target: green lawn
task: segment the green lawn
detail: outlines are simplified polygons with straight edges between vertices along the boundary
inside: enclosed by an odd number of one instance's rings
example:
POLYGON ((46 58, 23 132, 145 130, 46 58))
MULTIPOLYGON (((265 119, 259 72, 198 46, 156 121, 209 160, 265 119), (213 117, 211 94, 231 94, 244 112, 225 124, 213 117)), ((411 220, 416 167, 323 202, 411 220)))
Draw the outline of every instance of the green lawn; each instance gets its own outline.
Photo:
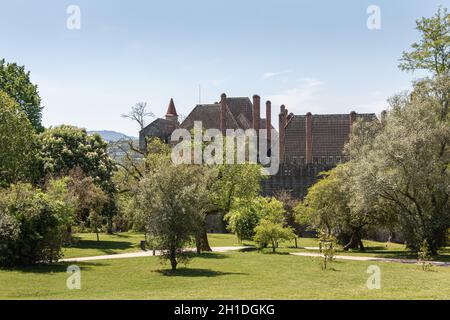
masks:
POLYGON ((332 270, 320 271, 317 259, 280 254, 254 252, 206 253, 194 258, 189 265, 173 274, 167 273, 168 265, 162 264, 158 257, 111 260, 105 260, 78 264, 81 268, 82 290, 70 290, 66 288, 67 264, 10 270, 0 270, 0 299, 187 299, 402 299, 450 299, 450 268, 440 267, 433 267, 431 271, 422 271, 418 266, 393 263, 376 263, 381 269, 381 290, 369 290, 365 284, 368 278, 367 267, 375 263, 344 261, 337 261, 332 264, 332 270))
MULTIPOLYGON (((320 271, 318 258, 292 256, 287 253, 306 251, 301 248, 294 248, 294 241, 282 243, 277 254, 271 254, 269 247, 261 252, 256 250, 244 252, 205 253, 195 257, 187 267, 182 266, 174 275, 167 271, 169 266, 156 257, 109 260, 77 263, 81 268, 82 290, 68 290, 66 286, 68 262, 45 266, 10 269, 0 269, 0 299, 217 299, 415 299, 450 299, 450 267, 432 267, 430 271, 423 271, 416 265, 393 263, 338 261, 332 263, 331 270, 320 271), (381 290, 369 290, 365 284, 368 278, 367 267, 375 264, 381 268, 381 290)), ((112 235, 102 235, 98 244, 94 234, 78 234, 80 241, 72 247, 65 249, 65 257, 76 257, 139 251, 139 241, 144 238, 142 234, 130 232, 112 235)), ((365 241, 367 252, 345 252, 349 255, 368 255, 390 257, 412 257, 405 249, 403 245, 365 241)), ((241 245, 233 234, 208 234, 211 246, 236 246, 241 245)), ((299 238, 298 247, 318 247, 317 239, 299 238)), ((450 254, 448 249, 438 260, 449 260, 450 254)), ((244 245, 253 245, 250 241, 244 245)))

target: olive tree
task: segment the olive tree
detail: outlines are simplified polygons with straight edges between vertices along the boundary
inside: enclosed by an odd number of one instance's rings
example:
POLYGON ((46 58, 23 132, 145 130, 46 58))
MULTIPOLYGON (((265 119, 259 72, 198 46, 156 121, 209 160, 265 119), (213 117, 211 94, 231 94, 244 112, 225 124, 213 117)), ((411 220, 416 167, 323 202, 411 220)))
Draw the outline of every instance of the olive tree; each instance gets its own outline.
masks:
POLYGON ((145 220, 146 229, 148 233, 155 241, 155 246, 163 252, 162 257, 169 260, 172 270, 176 270, 178 262, 187 262, 186 247, 193 243, 198 233, 210 204, 209 191, 210 180, 215 172, 206 166, 196 165, 176 165, 172 163, 169 152, 167 152, 151 153, 147 155, 148 169, 134 190, 134 203, 136 210, 140 211, 145 220))

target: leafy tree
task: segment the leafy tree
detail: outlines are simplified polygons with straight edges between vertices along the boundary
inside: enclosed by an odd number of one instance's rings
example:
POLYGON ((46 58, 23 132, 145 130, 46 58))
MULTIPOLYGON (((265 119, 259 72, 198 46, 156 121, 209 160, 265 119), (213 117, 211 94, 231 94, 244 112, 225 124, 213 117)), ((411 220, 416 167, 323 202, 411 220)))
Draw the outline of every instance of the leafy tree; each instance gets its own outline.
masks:
POLYGON ((295 213, 294 208, 298 205, 299 201, 298 199, 294 198, 290 192, 286 190, 282 190, 275 193, 275 198, 281 202, 283 204, 285 212, 285 220, 286 224, 294 228, 295 231, 297 235, 300 235, 302 227, 302 226, 298 224, 295 220, 295 213))
POLYGON ((297 222, 301 224, 308 224, 311 228, 328 235, 333 234, 337 228, 337 215, 344 216, 349 214, 348 201, 348 195, 342 192, 341 187, 341 182, 338 180, 337 169, 334 169, 328 172, 322 174, 325 176, 308 189, 308 193, 303 202, 300 202, 295 209, 297 222))
POLYGON ((0 62, 0 89, 9 95, 19 106, 26 115, 32 126, 37 132, 41 132, 43 129, 41 122, 42 112, 41 100, 39 96, 37 86, 31 83, 30 78, 30 73, 25 70, 24 66, 19 66, 15 63, 6 63, 3 58, 0 62))
POLYGON ((401 60, 400 69, 408 71, 413 71, 419 69, 427 70, 436 75, 448 74, 450 70, 449 55, 450 57, 450 16, 447 12, 446 8, 439 8, 438 12, 431 18, 422 18, 417 21, 417 29, 421 34, 420 42, 412 44, 412 52, 404 52, 401 60))
POLYGON ((260 223, 261 217, 260 204, 256 197, 253 201, 244 200, 236 199, 234 207, 229 213, 227 213, 224 217, 228 224, 227 229, 236 235, 239 241, 246 240, 252 240, 255 234, 254 228, 260 223))
POLYGON ((325 177, 312 186, 308 191, 308 193, 303 202, 296 207, 297 219, 298 223, 306 223, 319 232, 328 237, 333 236, 337 238, 343 246, 344 250, 360 248, 360 250, 364 250, 362 239, 368 229, 377 225, 381 225, 382 216, 376 207, 364 206, 359 203, 355 204, 355 199, 352 187, 354 183, 353 179, 354 175, 352 166, 348 164, 342 164, 327 172, 323 173, 325 177))
MULTIPOLYGON (((441 96, 434 94, 433 88, 430 84, 433 80, 415 82, 413 93, 409 95, 399 95, 390 100, 391 106, 387 113, 382 130, 375 138, 367 152, 351 162, 354 172, 351 189, 354 199, 353 206, 357 209, 364 207, 384 211, 386 215, 392 215, 405 238, 409 247, 417 252, 423 241, 427 241, 431 253, 436 254, 438 249, 445 244, 447 230, 450 225, 450 207, 448 187, 450 183, 450 128, 448 118, 442 119, 442 106, 441 96)), ((447 91, 450 87, 450 82, 447 80, 447 91)))
POLYGON ((93 178, 85 175, 81 169, 75 168, 69 172, 67 186, 75 202, 76 212, 75 210, 76 220, 83 223, 88 222, 95 233, 97 233, 97 239, 98 237, 98 230, 101 226, 103 219, 100 215, 108 201, 108 196, 101 188, 96 185, 93 178))
POLYGON ((41 146, 40 153, 40 157, 44 176, 52 176, 59 177, 68 175, 70 171, 76 168, 80 168, 85 175, 92 177, 96 184, 100 186, 105 192, 110 193, 115 191, 115 187, 112 181, 112 175, 116 168, 114 163, 108 155, 107 150, 107 144, 98 134, 88 135, 85 129, 80 129, 72 126, 62 125, 57 127, 51 128, 42 133, 39 138, 41 146))
POLYGON ((45 194, 40 189, 33 189, 31 185, 25 184, 17 184, 8 189, 4 189, 0 190, 0 237, 2 241, 0 243, 0 264, 8 266, 25 265, 47 262, 55 262, 61 255, 61 248, 64 238, 65 225, 67 217, 64 215, 67 211, 63 202, 53 200, 45 194))
POLYGON ((64 177, 59 179, 52 179, 48 181, 45 186, 45 192, 47 196, 51 201, 59 203, 64 205, 60 207, 61 218, 63 216, 63 222, 67 230, 64 242, 69 244, 73 241, 71 232, 73 223, 74 225, 76 221, 77 204, 78 205, 76 196, 69 188, 69 177, 64 177))
MULTIPOLYGON (((228 213, 234 208, 240 207, 244 203, 250 201, 259 195, 261 182, 263 178, 261 174, 261 168, 258 164, 224 164, 216 166, 217 174, 210 189, 210 196, 212 204, 208 213, 206 214, 218 214, 224 217, 228 213)), ((203 243, 207 242, 206 231, 206 227, 203 236, 203 243)), ((248 234, 246 235, 241 234, 243 236, 242 240, 246 239, 248 234)), ((209 245, 205 247, 208 249, 209 245)))
POLYGON ((5 187, 12 183, 20 181, 29 181, 33 180, 34 169, 36 157, 36 139, 32 127, 25 114, 20 109, 18 105, 4 92, 0 90, 0 185, 5 187))
POLYGON ((295 233, 291 227, 285 227, 280 223, 274 222, 268 219, 264 219, 255 227, 255 233, 254 240, 262 246, 269 244, 271 244, 272 248, 272 252, 275 253, 279 243, 282 240, 289 240, 295 237, 295 233))
POLYGON ((214 172, 205 166, 195 165, 176 165, 171 162, 170 153, 166 152, 154 153, 149 153, 146 160, 149 166, 142 179, 134 190, 135 195, 134 199, 135 207, 146 220, 146 229, 151 237, 156 240, 158 249, 163 251, 162 257, 170 261, 172 270, 176 270, 178 262, 188 262, 183 249, 195 239, 210 204, 208 185, 214 172))
POLYGON ((239 240, 253 240, 255 233, 255 229, 263 218, 264 219, 279 224, 284 224, 285 212, 283 203, 274 198, 268 198, 259 196, 252 199, 243 199, 239 198, 234 201, 233 207, 228 214, 225 215, 225 219, 229 223, 227 227, 231 232, 235 233, 239 240))
POLYGON ((116 191, 116 187, 113 181, 113 174, 116 169, 116 165, 107 153, 107 144, 99 135, 95 134, 91 136, 86 133, 86 130, 70 126, 63 125, 58 127, 48 129, 39 136, 40 149, 39 152, 39 158, 41 165, 41 174, 44 179, 48 179, 48 177, 61 177, 69 175, 71 171, 77 168, 81 170, 85 176, 91 177, 93 182, 103 190, 108 195, 108 201, 104 207, 103 214, 107 219, 108 225, 107 231, 112 233, 112 220, 115 210, 115 200, 114 195, 116 191))

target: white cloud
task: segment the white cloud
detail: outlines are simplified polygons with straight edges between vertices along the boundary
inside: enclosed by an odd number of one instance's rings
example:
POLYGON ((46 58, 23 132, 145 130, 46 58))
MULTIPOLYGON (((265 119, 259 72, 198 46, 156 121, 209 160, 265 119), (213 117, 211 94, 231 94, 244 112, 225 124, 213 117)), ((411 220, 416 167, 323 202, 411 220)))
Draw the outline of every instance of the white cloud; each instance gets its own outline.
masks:
POLYGON ((322 81, 312 78, 303 78, 298 80, 299 81, 298 85, 294 87, 277 94, 271 95, 268 98, 273 104, 278 105, 285 104, 289 111, 297 114, 302 114, 308 112, 312 112, 316 113, 320 112, 319 94, 324 84, 322 81))
POLYGON ((268 72, 263 74, 261 78, 263 80, 267 80, 276 77, 288 74, 294 72, 291 70, 284 70, 286 71, 274 72, 268 72))

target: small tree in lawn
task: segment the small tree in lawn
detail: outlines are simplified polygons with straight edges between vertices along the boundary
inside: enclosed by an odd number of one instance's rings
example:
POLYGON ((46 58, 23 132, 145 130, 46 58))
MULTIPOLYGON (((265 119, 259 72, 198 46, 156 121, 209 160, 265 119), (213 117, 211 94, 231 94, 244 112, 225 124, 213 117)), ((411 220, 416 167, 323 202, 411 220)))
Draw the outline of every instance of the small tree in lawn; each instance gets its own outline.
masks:
POLYGON ((430 252, 428 243, 426 239, 425 238, 422 243, 417 254, 418 256, 418 262, 421 266, 423 271, 428 271, 431 267, 429 260, 431 260, 431 254, 430 252))
POLYGON ((328 267, 330 262, 334 261, 335 251, 335 247, 336 241, 335 237, 331 235, 324 232, 319 232, 319 241, 320 251, 323 255, 320 260, 320 265, 322 270, 326 270, 328 267))
POLYGON ((280 241, 283 240, 289 240, 295 237, 295 233, 291 227, 284 227, 281 223, 277 223, 269 220, 263 219, 255 229, 255 234, 254 239, 259 245, 263 246, 269 243, 272 247, 272 252, 275 253, 280 241))

